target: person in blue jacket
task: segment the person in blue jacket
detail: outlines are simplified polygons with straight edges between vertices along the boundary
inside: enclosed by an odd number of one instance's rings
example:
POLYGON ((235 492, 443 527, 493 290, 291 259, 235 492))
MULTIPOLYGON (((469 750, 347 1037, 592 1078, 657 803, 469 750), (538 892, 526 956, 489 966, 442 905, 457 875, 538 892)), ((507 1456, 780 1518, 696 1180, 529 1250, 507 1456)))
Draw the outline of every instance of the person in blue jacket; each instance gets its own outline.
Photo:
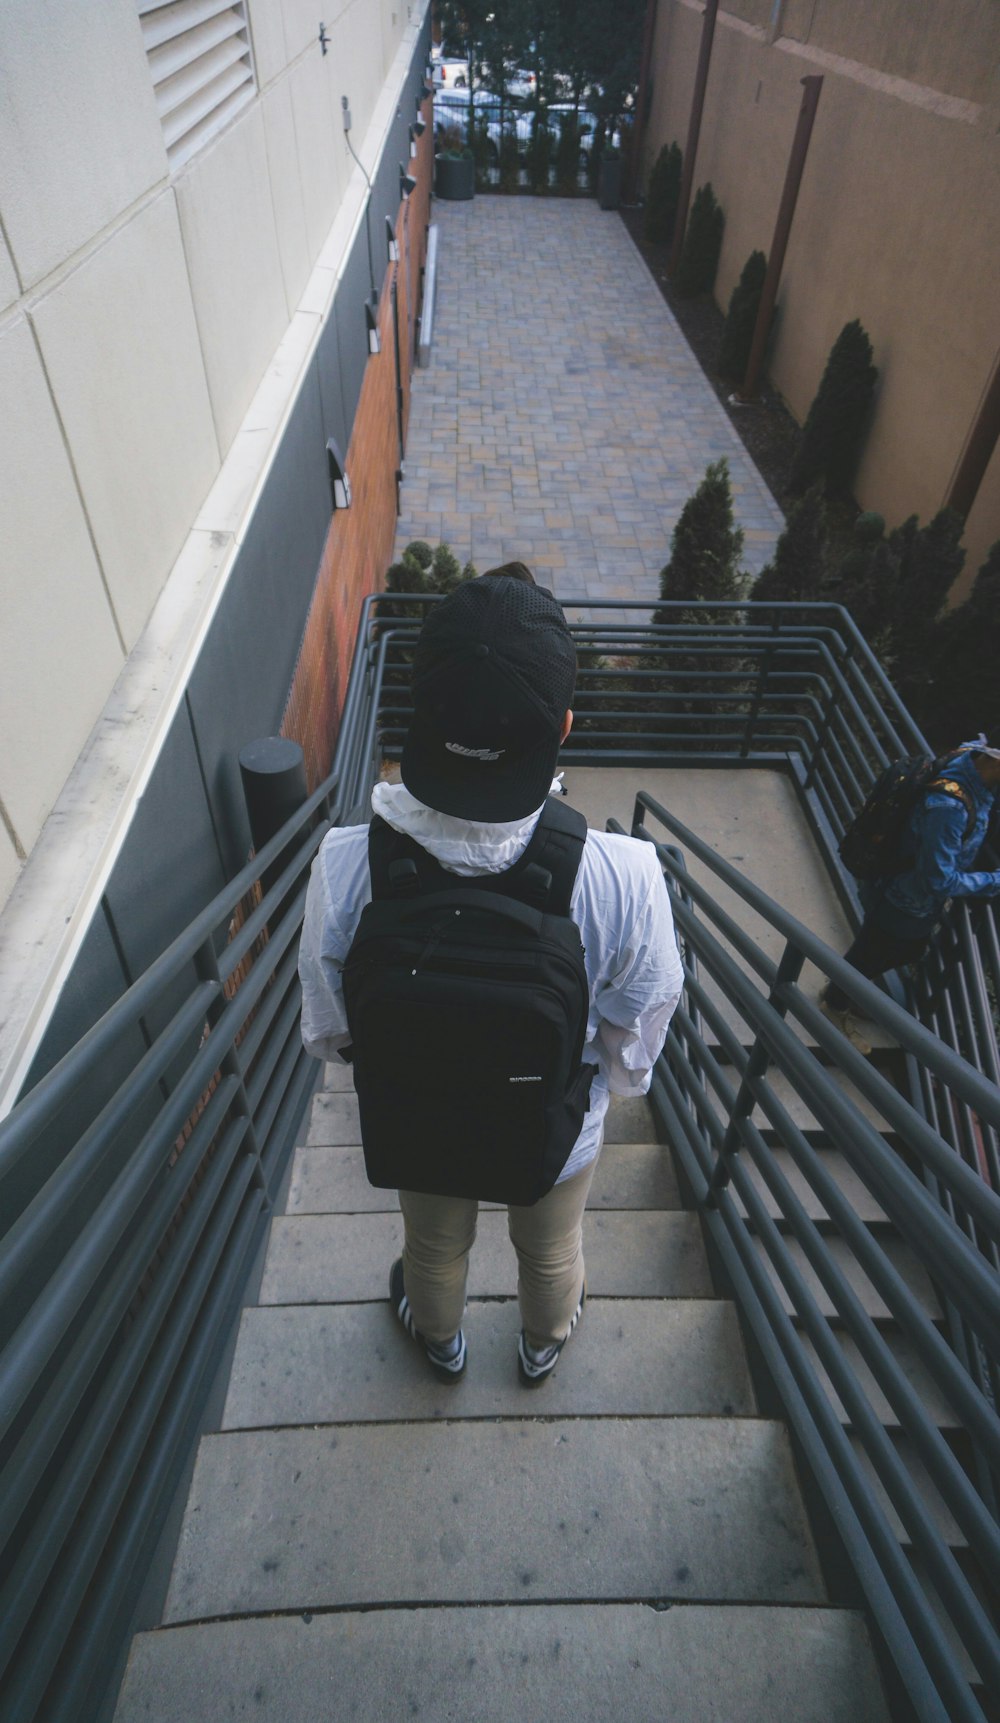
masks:
MULTIPOLYGON (((941 788, 933 788, 909 816, 907 848, 914 858, 909 869, 868 885, 864 923, 844 958, 869 979, 920 959, 947 903, 955 897, 986 898, 1000 895, 1000 871, 975 871, 974 864, 981 849, 1000 794, 1000 746, 989 745, 984 734, 950 755, 940 773, 941 788)), ((863 1024, 846 992, 831 981, 820 996, 821 1008, 862 1054, 872 1051, 863 1024)))

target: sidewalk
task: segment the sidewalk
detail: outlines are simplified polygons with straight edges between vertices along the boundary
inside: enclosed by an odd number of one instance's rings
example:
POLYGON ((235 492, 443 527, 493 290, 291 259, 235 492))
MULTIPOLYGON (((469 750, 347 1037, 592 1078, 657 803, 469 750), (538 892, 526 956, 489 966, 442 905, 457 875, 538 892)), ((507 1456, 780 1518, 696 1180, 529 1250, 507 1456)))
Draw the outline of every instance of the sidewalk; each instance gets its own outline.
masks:
POLYGON ((479 571, 516 556, 527 562, 563 598, 654 599, 678 515, 711 460, 729 459, 736 516, 745 533, 744 566, 755 574, 768 559, 784 522, 778 507, 733 429, 617 214, 600 211, 594 201, 481 196, 468 203, 433 203, 433 217, 441 231, 434 345, 429 369, 415 372, 396 554, 412 539, 447 540, 462 562, 471 557, 479 571))

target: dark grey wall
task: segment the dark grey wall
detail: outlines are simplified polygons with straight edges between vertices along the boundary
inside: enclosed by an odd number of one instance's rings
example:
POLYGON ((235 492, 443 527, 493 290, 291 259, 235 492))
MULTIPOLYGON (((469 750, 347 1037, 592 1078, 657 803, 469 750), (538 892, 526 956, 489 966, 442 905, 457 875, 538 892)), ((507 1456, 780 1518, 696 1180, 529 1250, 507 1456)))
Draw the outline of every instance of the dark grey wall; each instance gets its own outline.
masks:
MULTIPOLYGON (((102 906, 65 988, 25 1084, 26 1091, 67 1051, 245 863, 251 842, 238 771, 238 752, 247 741, 277 732, 285 708, 330 517, 331 504, 326 445, 331 435, 346 453, 368 357, 364 304, 371 290, 365 223, 361 223, 333 307, 188 687, 106 888, 102 906)), ((409 134, 430 42, 429 21, 416 51, 408 82, 373 182, 370 215, 375 280, 380 288, 388 265, 384 221, 399 210, 399 163, 408 164, 409 134)), ((126 1069, 137 1053, 134 1046, 123 1053, 126 1069)))

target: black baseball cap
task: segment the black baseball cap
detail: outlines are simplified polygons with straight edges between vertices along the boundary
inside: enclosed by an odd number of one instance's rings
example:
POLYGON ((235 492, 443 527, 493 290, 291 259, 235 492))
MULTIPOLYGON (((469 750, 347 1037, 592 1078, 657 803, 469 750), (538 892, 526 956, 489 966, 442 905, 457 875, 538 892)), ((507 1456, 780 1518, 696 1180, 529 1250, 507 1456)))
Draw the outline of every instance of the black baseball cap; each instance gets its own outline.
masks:
POLYGON ((563 718, 572 701, 576 672, 576 651, 562 608, 548 590, 511 575, 485 575, 462 583, 449 597, 429 611, 418 640, 412 678, 414 713, 401 755, 402 782, 418 800, 442 812, 485 822, 505 822, 528 816, 542 804, 549 790, 560 746, 563 718))

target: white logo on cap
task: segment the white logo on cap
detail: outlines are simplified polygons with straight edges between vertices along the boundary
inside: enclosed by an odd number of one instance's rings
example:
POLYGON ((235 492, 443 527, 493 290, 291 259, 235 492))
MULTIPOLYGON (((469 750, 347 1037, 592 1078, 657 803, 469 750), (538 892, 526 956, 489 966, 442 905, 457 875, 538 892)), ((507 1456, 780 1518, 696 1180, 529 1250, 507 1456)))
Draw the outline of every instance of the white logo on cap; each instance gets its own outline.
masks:
POLYGON ((504 750, 491 750, 487 748, 473 749, 465 747, 455 742, 445 742, 446 750, 465 757, 486 762, 493 762, 499 759, 504 750))

